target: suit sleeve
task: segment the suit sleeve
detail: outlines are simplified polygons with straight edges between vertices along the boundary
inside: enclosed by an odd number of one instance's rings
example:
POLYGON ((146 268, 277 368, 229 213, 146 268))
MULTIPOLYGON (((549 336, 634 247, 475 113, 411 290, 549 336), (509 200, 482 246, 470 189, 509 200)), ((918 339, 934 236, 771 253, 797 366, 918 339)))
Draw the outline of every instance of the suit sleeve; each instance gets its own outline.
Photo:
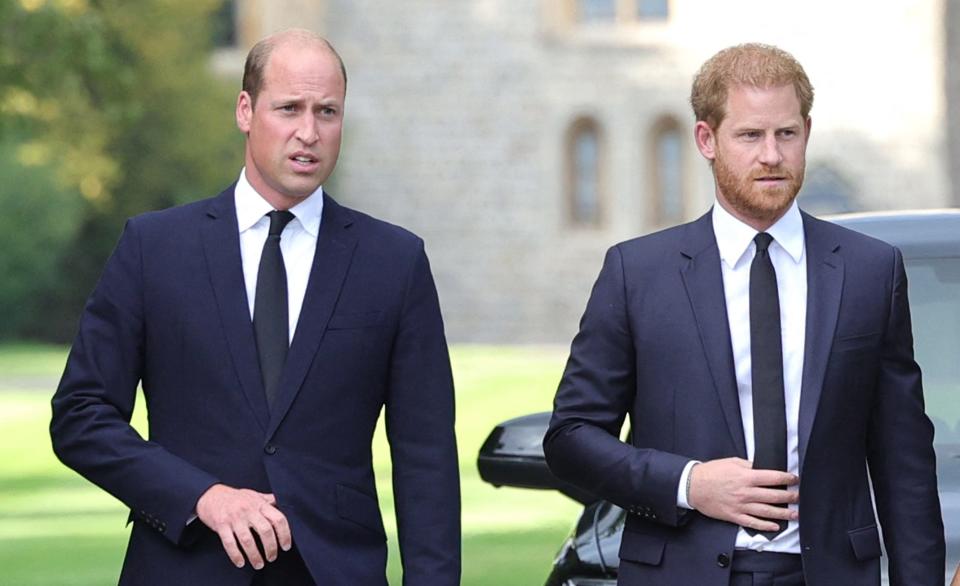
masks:
POLYGON ((144 440, 130 424, 144 361, 144 317, 141 273, 141 249, 134 220, 128 223, 97 285, 87 302, 62 378, 52 401, 51 436, 55 453, 61 461, 126 504, 134 517, 148 524, 174 543, 183 542, 186 522, 192 515, 197 499, 217 479, 167 451, 157 443, 144 440))
POLYGON ((893 260, 893 281, 888 323, 882 342, 880 369, 868 439, 868 458, 878 514, 881 523, 889 561, 890 585, 894 586, 943 584, 945 563, 944 532, 937 489, 936 460, 933 448, 933 426, 925 414, 920 368, 914 360, 910 313, 907 295, 907 281, 900 252, 896 249, 893 260))
POLYGON ((454 393, 452 375, 437 294, 422 242, 418 246, 408 279, 399 326, 392 353, 386 412, 386 427, 393 462, 393 484, 404 585, 456 586, 460 580, 460 498, 458 460, 454 428, 454 393))
POLYGON ((582 488, 648 520, 676 526, 682 522, 682 516, 677 506, 678 483, 689 458, 653 449, 635 447, 619 440, 619 434, 636 395, 635 348, 629 322, 622 255, 618 247, 609 250, 580 323, 580 329, 572 344, 570 356, 555 398, 553 416, 544 440, 544 450, 549 467, 558 478, 582 488))

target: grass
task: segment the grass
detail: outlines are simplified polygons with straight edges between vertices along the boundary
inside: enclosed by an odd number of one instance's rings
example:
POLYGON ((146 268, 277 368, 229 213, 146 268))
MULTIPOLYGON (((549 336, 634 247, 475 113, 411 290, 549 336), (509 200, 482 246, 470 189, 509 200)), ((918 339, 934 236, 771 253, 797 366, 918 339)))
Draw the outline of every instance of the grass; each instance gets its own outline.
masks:
MULTIPOLYGON (((0 586, 98 586, 116 583, 128 533, 124 506, 60 464, 53 455, 48 438, 49 398, 63 365, 65 348, 18 345, 0 347, 0 577, 0 586)), ((506 488, 496 489, 480 481, 476 468, 476 454, 493 425, 512 417, 550 409, 552 397, 563 366, 565 350, 556 348, 460 346, 451 351, 457 387, 458 432, 463 505, 463 585, 535 585, 543 583, 554 555, 580 510, 577 504, 556 493, 506 488)), ((390 463, 386 440, 381 427, 374 441, 375 468, 390 550, 388 573, 391 584, 400 584, 401 575, 390 486, 390 463)), ((145 429, 143 412, 137 411, 134 424, 145 429)))
POLYGON ((0 345, 0 378, 7 379, 13 377, 57 377, 61 374, 68 350, 64 347, 35 344, 0 345))

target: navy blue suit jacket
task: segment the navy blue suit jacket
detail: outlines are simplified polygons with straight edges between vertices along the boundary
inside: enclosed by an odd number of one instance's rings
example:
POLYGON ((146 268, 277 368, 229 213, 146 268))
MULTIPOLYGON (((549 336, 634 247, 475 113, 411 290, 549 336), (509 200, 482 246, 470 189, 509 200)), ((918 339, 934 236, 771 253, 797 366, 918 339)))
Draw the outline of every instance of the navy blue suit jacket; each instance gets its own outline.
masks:
MULTIPOLYGON (((716 586, 729 584, 729 565, 722 562, 733 555, 737 527, 693 512, 681 513, 676 504, 678 482, 687 461, 746 456, 718 250, 709 213, 697 221, 611 247, 585 310, 555 402, 554 413, 544 445, 548 463, 557 476, 618 504, 629 512, 621 546, 620 585, 716 586), (633 427, 629 444, 617 439, 627 414, 633 427)), ((889 245, 803 214, 808 278, 806 333, 799 420, 800 496, 800 541, 808 586, 876 586, 879 582, 880 537, 871 501, 868 467, 889 560, 891 584, 914 586, 944 584, 944 536, 937 490, 932 425, 924 413, 920 370, 914 360, 906 281, 900 252, 889 245)))
POLYGON ((318 584, 351 586, 385 584, 386 539, 378 505, 371 459, 371 440, 379 414, 384 406, 393 464, 393 488, 406 585, 458 585, 460 568, 459 495, 452 378, 436 291, 421 240, 407 231, 346 208, 326 196, 315 256, 303 305, 275 403, 269 410, 262 387, 242 268, 232 187, 215 198, 130 219, 88 303, 53 404, 52 435, 55 451, 62 461, 128 505, 134 522, 121 578, 123 584, 249 585, 253 570, 233 568, 216 535, 197 520, 186 526, 200 495, 215 482, 274 493, 292 528, 293 539, 318 584), (129 424, 138 384, 142 384, 149 418, 149 439, 143 439, 129 424))

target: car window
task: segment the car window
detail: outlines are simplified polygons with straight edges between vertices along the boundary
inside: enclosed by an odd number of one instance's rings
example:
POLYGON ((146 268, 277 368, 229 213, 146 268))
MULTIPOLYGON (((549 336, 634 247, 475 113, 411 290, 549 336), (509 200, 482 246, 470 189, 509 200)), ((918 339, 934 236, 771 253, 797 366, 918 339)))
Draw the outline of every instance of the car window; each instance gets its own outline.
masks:
POLYGON ((926 409, 936 428, 935 443, 943 447, 947 444, 960 444, 960 268, 960 258, 942 258, 938 259, 906 259, 916 359, 922 368, 926 409))

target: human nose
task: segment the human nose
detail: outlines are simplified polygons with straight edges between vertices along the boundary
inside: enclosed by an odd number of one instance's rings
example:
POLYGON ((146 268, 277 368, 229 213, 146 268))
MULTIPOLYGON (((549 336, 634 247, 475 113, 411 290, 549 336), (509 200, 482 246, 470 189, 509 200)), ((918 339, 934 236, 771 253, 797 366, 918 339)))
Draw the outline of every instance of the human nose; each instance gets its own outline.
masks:
POLYGON ((769 136, 763 141, 762 150, 760 154, 760 162, 767 166, 774 167, 778 165, 783 161, 783 157, 779 142, 775 136, 769 136))
POLYGON ((296 138, 301 142, 307 145, 315 143, 319 138, 319 133, 316 120, 311 115, 303 115, 298 124, 296 134, 296 138))

